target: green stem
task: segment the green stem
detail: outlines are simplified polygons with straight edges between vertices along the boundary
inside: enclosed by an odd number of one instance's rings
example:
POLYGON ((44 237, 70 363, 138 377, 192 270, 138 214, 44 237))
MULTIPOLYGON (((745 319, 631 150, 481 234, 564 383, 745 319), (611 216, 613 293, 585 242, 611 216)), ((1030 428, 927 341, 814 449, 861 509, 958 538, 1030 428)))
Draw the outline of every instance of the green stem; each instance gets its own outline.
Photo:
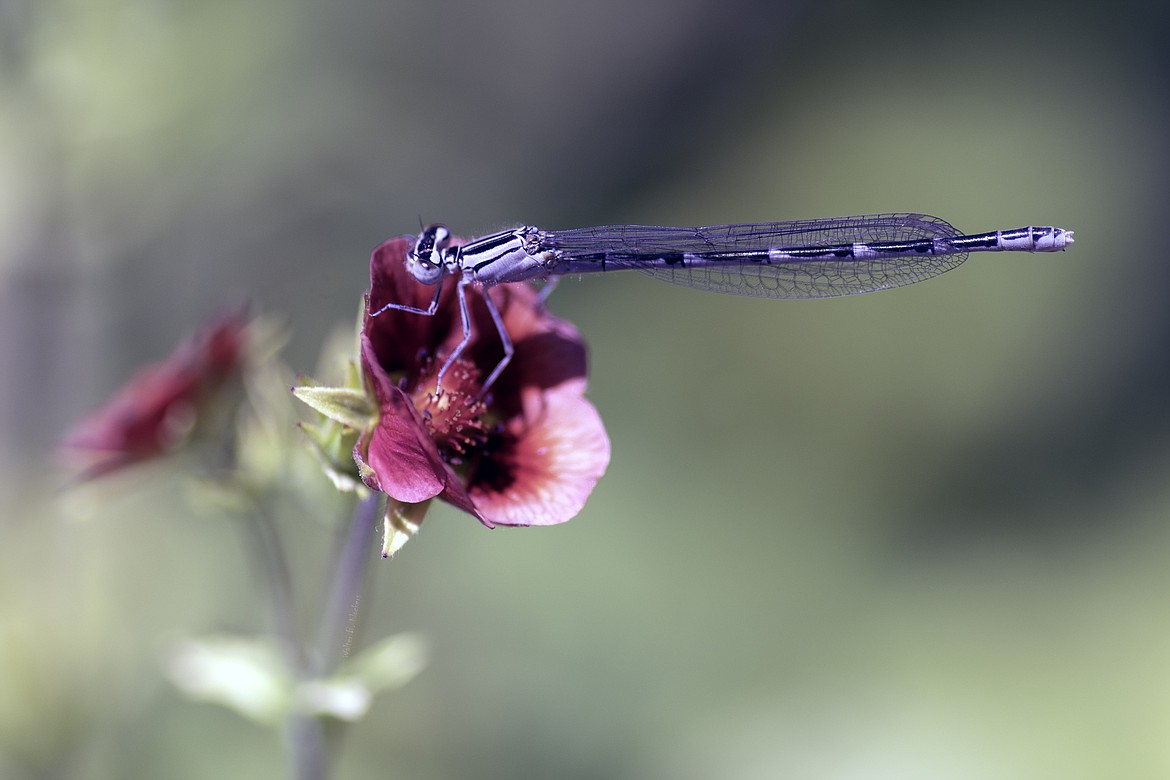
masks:
MULTIPOLYGON (((310 680, 332 674, 348 654, 356 627, 360 599, 367 569, 378 548, 373 539, 379 514, 380 495, 376 494, 359 501, 353 519, 340 543, 335 560, 333 574, 321 619, 320 631, 316 651, 300 669, 300 679, 310 680)), ((325 780, 328 770, 328 748, 322 717, 294 712, 289 717, 286 724, 286 733, 294 769, 294 780, 325 780)))
MULTIPOLYGON (((249 541, 264 578, 272 609, 272 618, 289 668, 297 681, 311 680, 332 673, 348 654, 355 629, 360 598, 370 559, 377 554, 378 547, 373 538, 379 516, 380 494, 375 494, 358 502, 353 519, 339 544, 328 594, 324 606, 316 651, 311 656, 307 654, 297 627, 290 573, 277 529, 263 508, 258 506, 252 516, 244 521, 249 541)), ((285 738, 295 780, 325 780, 328 768, 325 724, 319 716, 294 711, 285 719, 285 738)))
POLYGON ((285 727, 285 736, 292 765, 292 775, 295 780, 324 780, 327 775, 327 755, 323 721, 317 716, 294 712, 287 717, 285 727))
POLYGON ((356 628, 359 604, 366 572, 372 558, 376 557, 378 549, 375 539, 375 532, 380 516, 381 494, 374 493, 358 503, 353 521, 340 544, 330 588, 321 621, 316 652, 310 665, 311 676, 321 676, 333 672, 349 653, 356 628))
MULTIPOLYGON (((303 679, 306 675, 308 661, 297 625, 290 572, 277 528, 263 506, 256 502, 251 515, 242 521, 247 530, 246 534, 261 573, 271 606, 272 619, 290 675, 297 679, 303 679)), ((286 718, 284 735, 295 780, 325 780, 325 743, 322 724, 318 718, 294 712, 286 718)))

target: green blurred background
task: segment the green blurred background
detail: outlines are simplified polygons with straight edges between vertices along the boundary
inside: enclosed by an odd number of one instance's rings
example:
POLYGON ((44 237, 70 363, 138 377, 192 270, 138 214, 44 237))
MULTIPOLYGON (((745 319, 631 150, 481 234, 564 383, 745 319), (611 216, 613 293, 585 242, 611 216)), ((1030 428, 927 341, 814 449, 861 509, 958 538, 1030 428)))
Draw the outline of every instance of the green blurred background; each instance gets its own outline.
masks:
MULTIPOLYGON (((352 323, 374 244, 437 220, 468 236, 523 222, 554 228, 606 223, 709 224, 908 210, 935 214, 970 232, 1033 223, 1075 229, 1078 244, 1064 255, 979 256, 944 278, 896 291, 829 301, 781 302, 709 295, 624 275, 561 284, 551 308, 579 326, 592 346, 591 394, 613 437, 611 469, 578 519, 555 529, 489 532, 447 506, 433 510, 420 537, 376 573, 367 635, 419 630, 433 644, 432 666, 349 731, 338 778, 1170 778, 1170 444, 1166 224, 1170 12, 1164 2, 945 2, 557 1, 0 0, 0 497, 0 777, 281 777, 278 737, 227 711, 186 700, 162 679, 160 652, 169 637, 263 626, 263 602, 232 524, 189 514, 174 483, 144 478, 148 500, 127 494, 99 520, 78 522, 56 502, 50 447, 68 425, 223 304, 250 298, 292 326, 287 362, 312 372, 327 332, 352 323)), ((285 517, 303 586, 319 586, 329 533, 312 520, 285 517)))

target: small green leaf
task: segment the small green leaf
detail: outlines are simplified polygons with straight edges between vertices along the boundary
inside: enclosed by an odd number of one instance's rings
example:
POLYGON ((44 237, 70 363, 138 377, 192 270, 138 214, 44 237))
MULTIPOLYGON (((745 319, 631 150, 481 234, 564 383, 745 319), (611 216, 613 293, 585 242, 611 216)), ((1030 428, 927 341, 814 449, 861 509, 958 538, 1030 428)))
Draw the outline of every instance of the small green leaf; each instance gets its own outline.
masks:
POLYGON ((291 389, 297 398, 326 417, 356 430, 363 430, 376 420, 377 411, 362 390, 342 387, 317 387, 302 385, 291 389))
POLYGON ((192 698, 217 703, 260 723, 276 724, 288 709, 291 697, 292 686, 282 659, 267 641, 227 636, 214 636, 181 641, 170 653, 167 666, 168 675, 173 684, 192 698))
POLYGON ((425 667, 427 660, 426 643, 419 634, 402 633, 387 638, 360 653, 348 662, 335 676, 307 681, 297 686, 295 695, 296 707, 302 713, 328 716, 347 721, 357 721, 366 714, 377 692, 401 687, 412 679, 425 667))
POLYGON ((358 438, 358 432, 333 421, 327 420, 319 427, 304 423, 297 424, 309 443, 314 457, 321 465, 325 473, 339 491, 364 494, 365 487, 358 479, 357 465, 354 461, 352 453, 358 438))
POLYGON ((300 712, 316 715, 325 715, 351 722, 356 721, 366 714, 372 702, 373 694, 360 680, 348 678, 332 678, 307 681, 297 687, 296 696, 297 708, 300 712))
POLYGON ((427 666, 429 652, 426 641, 421 634, 406 632, 388 637, 357 654, 346 665, 342 673, 362 681, 374 692, 402 687, 419 674, 427 666))

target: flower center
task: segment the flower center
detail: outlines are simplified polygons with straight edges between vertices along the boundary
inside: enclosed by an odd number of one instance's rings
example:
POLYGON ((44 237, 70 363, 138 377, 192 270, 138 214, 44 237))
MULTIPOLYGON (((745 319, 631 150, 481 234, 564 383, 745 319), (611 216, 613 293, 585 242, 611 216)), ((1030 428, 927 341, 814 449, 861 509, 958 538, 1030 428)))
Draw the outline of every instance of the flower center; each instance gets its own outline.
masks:
POLYGON ((482 387, 482 378, 479 370, 469 360, 457 359, 444 374, 442 392, 436 396, 435 389, 438 367, 433 358, 428 359, 411 394, 414 405, 422 413, 427 430, 439 449, 456 462, 471 449, 482 446, 487 438, 487 428, 482 419, 487 406, 477 397, 482 387))

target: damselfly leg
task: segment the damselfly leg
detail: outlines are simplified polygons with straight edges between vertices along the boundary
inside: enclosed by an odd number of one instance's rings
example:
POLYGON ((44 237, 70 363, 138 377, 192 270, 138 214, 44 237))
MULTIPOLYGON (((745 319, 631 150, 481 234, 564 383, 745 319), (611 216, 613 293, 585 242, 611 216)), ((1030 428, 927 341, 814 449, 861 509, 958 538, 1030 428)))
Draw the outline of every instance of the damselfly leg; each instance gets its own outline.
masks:
MULTIPOLYGON (((461 340, 445 359, 436 376, 435 397, 441 396, 443 378, 454 363, 459 359, 471 340, 472 326, 465 287, 475 282, 462 266, 460 247, 447 247, 450 235, 444 226, 434 225, 424 229, 407 255, 407 267, 412 277, 421 284, 433 284, 435 288, 434 296, 426 309, 399 303, 387 303, 369 316, 374 317, 388 311, 399 311, 434 317, 438 310, 445 274, 458 275, 456 294, 461 318, 462 334, 461 340)), ((483 301, 500 337, 503 356, 488 376, 479 391, 476 400, 481 400, 512 359, 514 348, 499 311, 488 291, 489 285, 481 284, 483 301)))
MULTIPOLYGON (((482 292, 482 298, 500 337, 504 355, 490 373, 476 396, 476 400, 482 400, 491 386, 509 363, 514 353, 514 348, 500 314, 486 287, 482 292)), ((471 282, 460 279, 456 289, 462 325, 462 337, 460 342, 448 356, 437 374, 435 396, 441 395, 443 377, 456 360, 458 360, 471 340, 472 329, 465 289, 471 282)))
POLYGON ((375 317, 389 310, 403 311, 428 316, 434 316, 437 311, 442 289, 442 278, 435 285, 435 292, 432 300, 429 306, 425 309, 402 304, 392 303, 388 303, 369 315, 375 317))

